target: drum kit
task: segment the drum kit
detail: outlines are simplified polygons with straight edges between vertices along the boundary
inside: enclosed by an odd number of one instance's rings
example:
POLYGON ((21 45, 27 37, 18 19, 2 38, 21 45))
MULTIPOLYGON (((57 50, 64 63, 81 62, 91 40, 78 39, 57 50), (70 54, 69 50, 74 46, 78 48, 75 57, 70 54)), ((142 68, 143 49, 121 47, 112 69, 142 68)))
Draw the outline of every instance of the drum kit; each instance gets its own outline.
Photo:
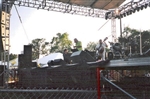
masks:
MULTIPOLYGON (((109 52, 107 52, 106 57, 111 60, 112 59, 118 59, 128 57, 135 56, 138 51, 138 46, 137 42, 133 42, 133 40, 129 41, 128 44, 127 42, 125 46, 122 46, 122 44, 118 42, 114 43, 115 42, 109 42, 110 46, 109 52)), ((103 53, 104 49, 105 48, 101 47, 96 51, 96 60, 100 54, 101 53, 103 53)), ((107 37, 102 41, 104 42, 109 38, 107 37)))
POLYGON ((118 59, 128 57, 136 56, 138 49, 138 44, 135 42, 130 42, 132 41, 128 42, 126 46, 122 47, 121 43, 116 42, 118 43, 109 42, 110 44, 110 51, 108 53, 108 58, 111 59, 118 59))

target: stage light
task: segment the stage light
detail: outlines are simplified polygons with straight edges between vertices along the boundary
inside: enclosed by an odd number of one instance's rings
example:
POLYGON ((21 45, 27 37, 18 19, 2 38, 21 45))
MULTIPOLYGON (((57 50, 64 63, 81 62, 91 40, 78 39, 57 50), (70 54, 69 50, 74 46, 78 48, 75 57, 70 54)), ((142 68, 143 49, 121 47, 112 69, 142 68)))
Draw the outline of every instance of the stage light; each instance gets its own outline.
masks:
POLYGON ((109 14, 111 14, 111 12, 107 12, 106 11, 105 16, 106 21, 109 17, 108 18, 109 14))
POLYGON ((126 13, 124 11, 123 16, 126 17, 126 13))
POLYGON ((105 16, 106 21, 108 18, 108 13, 106 11, 105 16))
POLYGON ((140 7, 136 7, 136 10, 139 11, 140 9, 140 7))
POLYGON ((20 0, 18 5, 20 6, 21 5, 21 1, 20 0))
POLYGON ((120 16, 118 15, 114 17, 120 19, 120 16))
POLYGON ((143 10, 144 6, 145 5, 141 5, 140 9, 143 10))
POLYGON ((120 12, 119 9, 116 9, 115 12, 116 15, 119 15, 120 12))
POLYGON ((144 6, 146 9, 148 5, 148 4, 147 2, 144 6))
POLYGON ((120 14, 120 18, 123 18, 123 14, 120 14))
POLYGON ((128 15, 130 15, 130 12, 128 11, 125 13, 128 15))
POLYGON ((133 9, 129 10, 130 14, 132 14, 132 10, 133 9))
POLYGON ((133 7, 132 12, 135 13, 136 11, 135 7, 134 9, 133 7))

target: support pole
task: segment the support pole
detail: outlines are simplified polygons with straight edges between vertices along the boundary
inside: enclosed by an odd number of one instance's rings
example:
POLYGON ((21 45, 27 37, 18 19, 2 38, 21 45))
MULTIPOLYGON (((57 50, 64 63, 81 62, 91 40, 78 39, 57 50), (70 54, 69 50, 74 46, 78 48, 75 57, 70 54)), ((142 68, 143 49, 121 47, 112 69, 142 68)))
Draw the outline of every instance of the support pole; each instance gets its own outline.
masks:
POLYGON ((97 68, 97 93, 98 99, 100 99, 101 94, 100 87, 100 68, 97 68))
MULTIPOLYGON (((120 17, 120 36, 122 40, 122 21, 120 17)), ((121 41, 121 43, 122 43, 122 42, 121 41)))
POLYGON ((142 38, 141 29, 140 31, 140 55, 143 55, 142 50, 142 38))

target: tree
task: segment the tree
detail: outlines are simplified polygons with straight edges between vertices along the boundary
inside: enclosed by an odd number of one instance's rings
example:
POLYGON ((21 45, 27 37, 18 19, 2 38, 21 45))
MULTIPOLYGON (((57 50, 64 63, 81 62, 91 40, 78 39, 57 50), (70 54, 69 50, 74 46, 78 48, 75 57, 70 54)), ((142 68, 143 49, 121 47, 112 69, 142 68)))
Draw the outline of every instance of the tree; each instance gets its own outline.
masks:
POLYGON ((53 37, 51 42, 50 43, 51 48, 50 49, 50 53, 57 52, 63 52, 63 51, 66 47, 69 51, 71 48, 72 42, 73 41, 69 40, 68 36, 70 36, 66 33, 60 34, 62 33, 58 33, 57 32, 56 37, 53 37))
POLYGON ((142 44, 142 48, 143 52, 149 49, 150 47, 150 31, 142 31, 134 29, 128 28, 130 27, 125 27, 125 29, 124 29, 122 38, 120 37, 119 36, 119 41, 120 43, 124 43, 125 47, 127 44, 128 46, 130 42, 133 41, 138 45, 138 50, 139 52, 140 38, 140 34, 141 36, 142 44))
POLYGON ((18 55, 16 54, 11 54, 13 53, 9 54, 9 60, 13 60, 13 59, 17 58, 18 55))
POLYGON ((93 42, 89 42, 87 45, 87 47, 85 49, 89 51, 95 51, 95 46, 96 48, 97 43, 93 42))
POLYGON ((32 43, 32 59, 37 59, 41 56, 39 55, 47 55, 49 52, 49 48, 48 50, 49 43, 45 42, 45 39, 43 38, 39 38, 32 40, 32 41, 31 45, 32 43))

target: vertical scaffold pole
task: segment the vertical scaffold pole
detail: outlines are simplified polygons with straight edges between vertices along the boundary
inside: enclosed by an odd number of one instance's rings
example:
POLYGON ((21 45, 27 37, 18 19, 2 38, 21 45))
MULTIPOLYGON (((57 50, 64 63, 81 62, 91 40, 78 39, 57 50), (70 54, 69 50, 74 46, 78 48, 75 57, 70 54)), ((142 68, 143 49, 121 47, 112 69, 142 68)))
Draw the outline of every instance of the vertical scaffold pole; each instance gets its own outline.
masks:
POLYGON ((98 99, 100 99, 101 94, 100 85, 100 68, 97 68, 97 93, 98 99))

